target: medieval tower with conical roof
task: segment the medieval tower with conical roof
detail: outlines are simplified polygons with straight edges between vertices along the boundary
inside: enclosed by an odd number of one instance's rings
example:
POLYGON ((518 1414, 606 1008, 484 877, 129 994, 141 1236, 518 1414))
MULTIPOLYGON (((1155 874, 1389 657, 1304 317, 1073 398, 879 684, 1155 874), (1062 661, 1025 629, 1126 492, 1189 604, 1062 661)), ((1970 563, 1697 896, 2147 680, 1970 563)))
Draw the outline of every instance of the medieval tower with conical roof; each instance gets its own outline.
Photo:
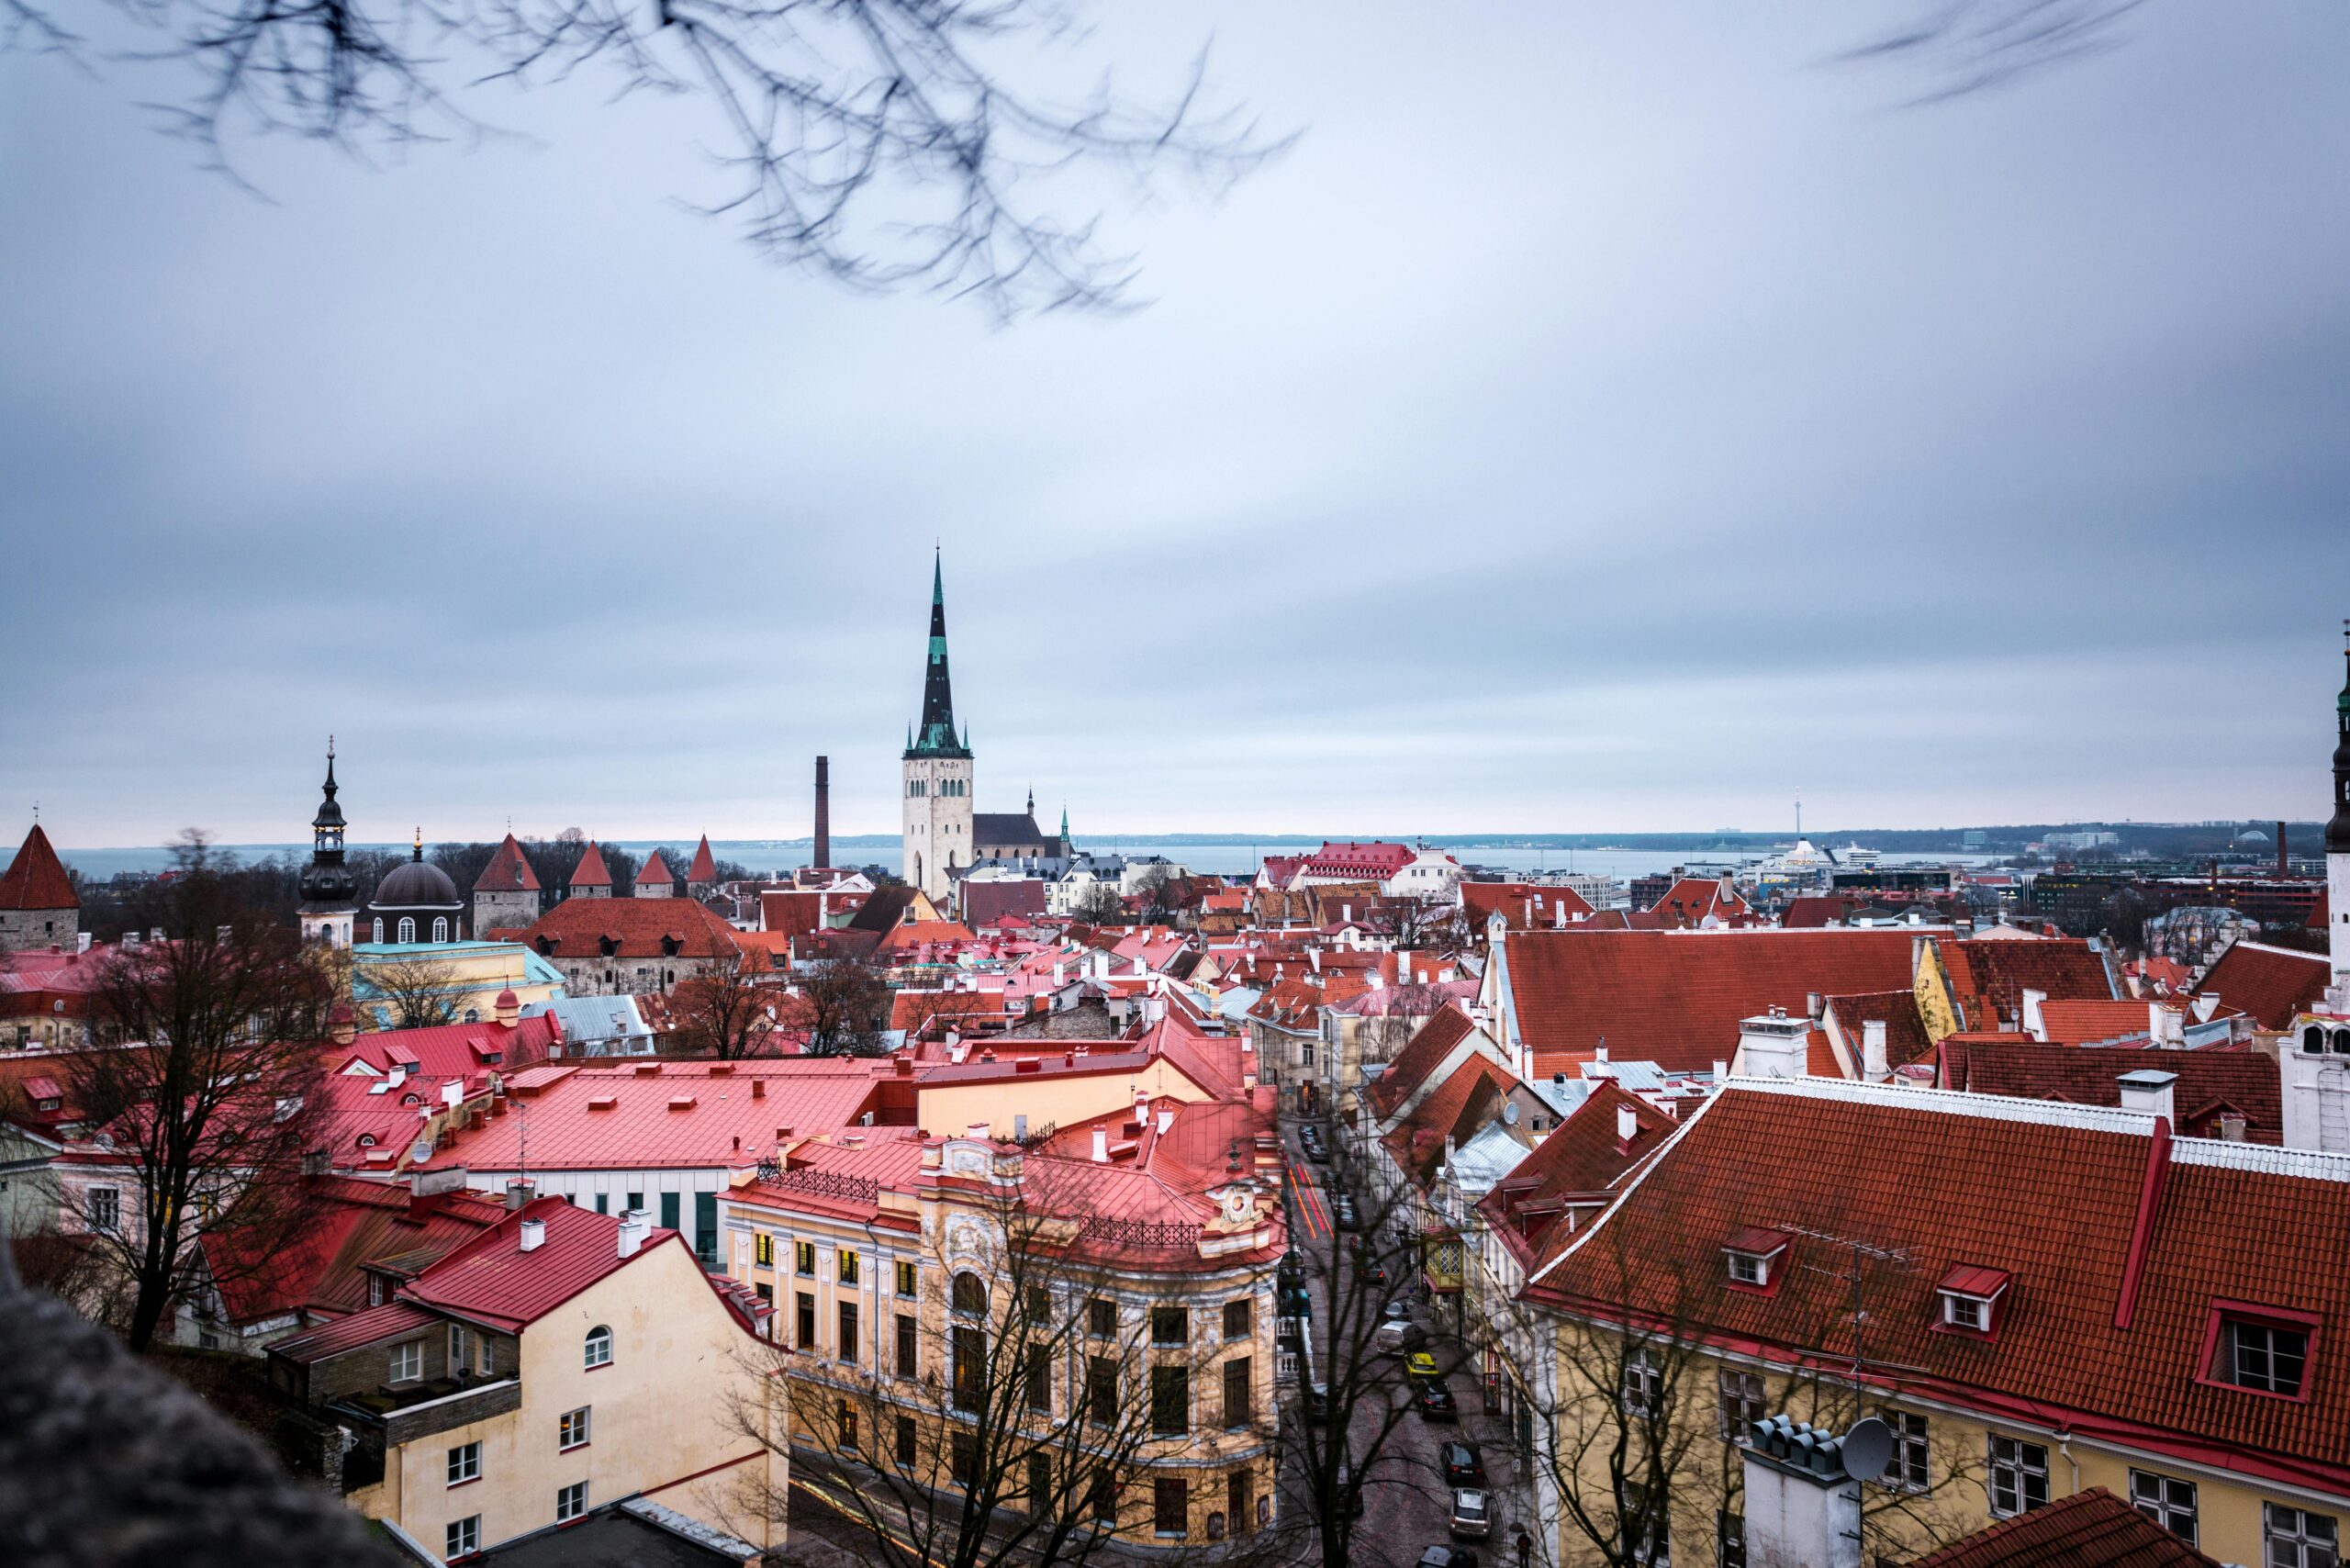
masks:
POLYGON ((955 726, 943 603, 943 565, 934 558, 933 595, 921 723, 910 735, 902 758, 902 863, 905 880, 934 899, 945 899, 952 890, 951 871, 972 864, 974 763, 967 734, 959 735, 955 726))

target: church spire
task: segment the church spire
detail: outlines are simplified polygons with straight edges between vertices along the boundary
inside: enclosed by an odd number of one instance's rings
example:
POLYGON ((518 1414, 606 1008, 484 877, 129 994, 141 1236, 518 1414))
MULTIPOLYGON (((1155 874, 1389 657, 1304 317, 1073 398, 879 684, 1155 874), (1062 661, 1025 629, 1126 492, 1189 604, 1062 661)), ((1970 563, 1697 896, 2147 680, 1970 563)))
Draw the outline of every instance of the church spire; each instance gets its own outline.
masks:
POLYGON ((953 712, 943 593, 943 557, 934 555, 934 582, 922 716, 919 727, 906 752, 909 756, 968 756, 968 743, 957 737, 953 712))
MULTIPOLYGON (((2337 699, 2338 745, 2332 760, 2335 790, 2335 807, 2324 834, 2327 856, 2350 855, 2350 668, 2346 668, 2344 688, 2337 699)), ((2350 667, 2350 620, 2344 620, 2345 666, 2350 667)), ((2333 923, 2338 928, 2349 913, 2337 902, 2333 908, 2333 923)))
MULTIPOLYGON (((328 916, 350 910, 356 886, 345 858, 346 820, 338 801, 338 785, 334 771, 335 754, 333 738, 330 736, 321 802, 313 820, 314 844, 312 861, 297 879, 306 911, 314 916, 328 916)), ((350 932, 341 931, 340 945, 348 945, 350 932)))

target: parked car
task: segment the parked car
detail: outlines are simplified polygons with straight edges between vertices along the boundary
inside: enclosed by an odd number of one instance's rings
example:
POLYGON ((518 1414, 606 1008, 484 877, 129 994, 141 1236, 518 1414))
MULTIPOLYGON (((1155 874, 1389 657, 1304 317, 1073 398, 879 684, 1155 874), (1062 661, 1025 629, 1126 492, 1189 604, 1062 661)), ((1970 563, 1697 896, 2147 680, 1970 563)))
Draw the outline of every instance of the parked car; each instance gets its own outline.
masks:
POLYGON ((1388 1301, 1382 1309, 1382 1321, 1407 1320, 1411 1313, 1409 1304, 1402 1301, 1388 1301))
POLYGON ((1482 1489, 1455 1489, 1449 1528, 1454 1538, 1483 1539, 1490 1533, 1491 1519, 1487 1495, 1482 1489))
POLYGON ((1382 1323, 1375 1332, 1375 1348, 1382 1353, 1400 1355, 1417 1349, 1427 1342, 1427 1333, 1424 1328, 1405 1318, 1392 1318, 1382 1323))
POLYGON ((1430 1381, 1439 1379, 1441 1375, 1438 1363, 1432 1355, 1425 1351, 1412 1353, 1408 1358, 1405 1368, 1406 1375, 1416 1381, 1430 1381))
POLYGON ((1430 1382, 1422 1386, 1417 1400, 1419 1413, 1425 1420, 1435 1422, 1457 1422, 1459 1416, 1457 1401, 1449 1387, 1439 1382, 1430 1382))
POLYGON ((1328 1164, 1330 1156, 1327 1148, 1318 1140, 1305 1146, 1308 1160, 1320 1164, 1328 1164))
POLYGON ((1433 1546, 1425 1550, 1418 1560, 1417 1568, 1478 1568, 1479 1559, 1476 1551, 1456 1547, 1433 1546))
POLYGON ((1360 1265, 1359 1271, 1360 1279, 1368 1284, 1385 1286, 1389 1282, 1389 1275, 1384 1264, 1375 1256, 1369 1256, 1360 1265))
POLYGON ((1480 1450, 1472 1444, 1454 1439, 1442 1444, 1439 1450, 1439 1459, 1446 1484, 1456 1488, 1482 1488, 1486 1479, 1480 1450))
POLYGON ((1358 1227, 1358 1215, 1352 1198, 1342 1193, 1336 1198, 1333 1207, 1334 1218, 1337 1228, 1346 1231, 1355 1231, 1358 1227))
POLYGON ((1343 1460, 1337 1468, 1334 1499, 1342 1512, 1351 1518, 1361 1518, 1366 1510, 1361 1487, 1356 1486, 1349 1491, 1352 1466, 1343 1460))

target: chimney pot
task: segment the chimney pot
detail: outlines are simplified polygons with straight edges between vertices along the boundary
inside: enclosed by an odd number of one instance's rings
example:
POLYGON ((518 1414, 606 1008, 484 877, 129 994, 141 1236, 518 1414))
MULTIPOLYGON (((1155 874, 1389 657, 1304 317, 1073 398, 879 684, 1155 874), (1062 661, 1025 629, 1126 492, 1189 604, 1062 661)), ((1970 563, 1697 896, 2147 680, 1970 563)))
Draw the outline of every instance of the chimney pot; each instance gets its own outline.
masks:
POLYGON ((517 1178, 509 1181, 506 1184, 505 1206, 509 1213, 522 1210, 532 1201, 535 1193, 534 1184, 526 1179, 517 1178))
POLYGON ((1095 1163, 1106 1163, 1108 1159, 1108 1133, 1106 1128, 1096 1126, 1092 1132, 1091 1161, 1095 1163))
POLYGON ((543 1220, 525 1219, 520 1223, 519 1250, 525 1253, 536 1250, 543 1245, 545 1226, 543 1220))
POLYGON ((1619 1143, 1628 1145, 1636 1139, 1639 1130, 1637 1111, 1630 1104, 1619 1104, 1617 1111, 1617 1131, 1619 1143))
POLYGON ((2149 1069, 2122 1073, 2119 1079, 2122 1109, 2150 1114, 2174 1126, 2174 1093, 2177 1074, 2149 1069))
POLYGON ((1863 1024, 1863 1076, 1869 1082, 1883 1082, 1890 1076, 1887 1058, 1886 1024, 1884 1020, 1864 1020, 1863 1024))
POLYGON ((622 1215, 617 1235, 618 1257, 624 1259, 634 1256, 641 1248, 650 1229, 645 1211, 632 1210, 622 1215))

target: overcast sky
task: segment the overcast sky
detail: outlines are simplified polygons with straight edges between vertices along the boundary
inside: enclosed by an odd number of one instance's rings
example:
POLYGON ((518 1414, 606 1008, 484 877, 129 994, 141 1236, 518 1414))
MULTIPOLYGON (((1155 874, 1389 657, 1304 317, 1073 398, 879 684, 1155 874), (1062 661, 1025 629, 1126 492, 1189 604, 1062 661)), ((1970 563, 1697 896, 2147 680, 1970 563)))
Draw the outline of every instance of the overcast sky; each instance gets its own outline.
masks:
POLYGON ((193 823, 234 842, 300 837, 331 730, 357 840, 585 828, 603 837, 804 834, 811 755, 831 754, 837 830, 895 830, 897 752, 919 704, 932 541, 943 541, 958 715, 971 725, 982 810, 1068 804, 1078 831, 1601 831, 1778 825, 1798 794, 1821 826, 2322 814, 2350 546, 2350 6, 2311 0, 2143 6, 2111 50, 2015 89, 1908 109, 1929 73, 1824 64, 1902 8, 1332 3, 1124 7, 1089 47, 1141 85, 1169 81, 1212 32, 1215 82, 1304 136, 1292 154, 1215 204, 1175 187, 1111 220, 1146 263, 1147 311, 994 330, 972 309, 924 296, 874 300, 771 266, 677 199, 713 195, 694 105, 607 99, 594 80, 475 107, 532 139, 423 149, 376 170, 290 141, 248 156, 264 202, 205 172, 136 111, 164 80, 0 56, 0 505, 11 672, 0 702, 0 816, 79 846, 151 843, 193 823))

